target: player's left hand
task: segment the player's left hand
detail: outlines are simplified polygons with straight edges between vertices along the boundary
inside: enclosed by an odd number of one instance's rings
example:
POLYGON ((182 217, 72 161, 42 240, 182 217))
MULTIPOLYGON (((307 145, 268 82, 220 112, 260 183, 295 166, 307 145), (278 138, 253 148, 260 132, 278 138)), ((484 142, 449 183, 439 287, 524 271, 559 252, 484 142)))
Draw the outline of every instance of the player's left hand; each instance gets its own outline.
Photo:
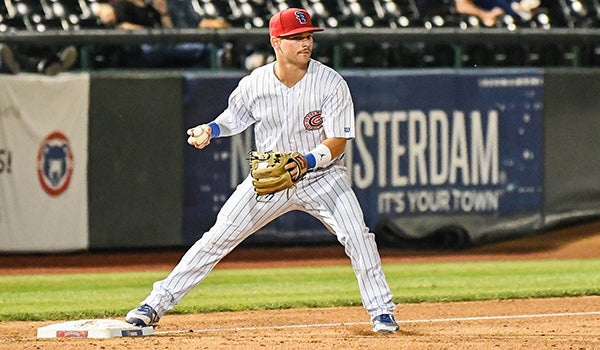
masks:
POLYGON ((290 160, 284 167, 290 174, 293 181, 297 181, 307 173, 308 167, 308 162, 305 156, 297 152, 293 152, 290 156, 291 156, 290 160))
POLYGON ((308 172, 308 163, 305 157, 297 152, 291 152, 289 153, 276 151, 264 152, 253 151, 249 153, 251 173, 255 190, 258 195, 265 195, 275 193, 292 187, 308 172))

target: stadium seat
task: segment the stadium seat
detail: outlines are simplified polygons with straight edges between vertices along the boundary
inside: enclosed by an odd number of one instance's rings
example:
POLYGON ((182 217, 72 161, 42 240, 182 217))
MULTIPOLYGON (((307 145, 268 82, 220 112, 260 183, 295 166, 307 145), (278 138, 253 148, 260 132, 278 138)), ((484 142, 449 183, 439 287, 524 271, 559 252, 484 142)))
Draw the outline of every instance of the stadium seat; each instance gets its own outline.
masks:
POLYGON ((12 32, 24 30, 30 30, 31 26, 27 18, 24 16, 18 14, 11 17, 4 17, 0 19, 0 32, 12 32))
POLYGON ((44 0, 13 0, 13 5, 17 10, 18 13, 25 16, 33 16, 35 15, 48 18, 52 17, 52 11, 44 0))
POLYGON ((423 22, 425 28, 429 29, 447 27, 460 27, 467 17, 466 16, 455 12, 454 0, 441 0, 439 1, 428 1, 419 4, 419 15, 423 22))
POLYGON ((598 27, 599 21, 597 8, 592 0, 558 0, 559 3, 566 21, 569 27, 580 28, 598 27))
POLYGON ((314 25, 321 27, 327 27, 331 28, 342 27, 354 27, 354 18, 351 17, 348 9, 344 7, 341 0, 306 0, 306 4, 303 6, 301 3, 300 7, 304 7, 310 12, 314 25))
POLYGON ((280 11, 287 8, 301 8, 307 5, 303 2, 306 0, 270 0, 273 4, 273 7, 277 9, 277 11, 280 11))
POLYGON ((104 27, 99 20, 93 13, 92 8, 96 2, 96 0, 45 0, 49 1, 54 11, 55 16, 59 17, 67 21, 69 30, 91 29, 98 28, 104 28, 104 27))
MULTIPOLYGON (((24 18, 27 29, 41 32, 50 29, 55 29, 64 30, 68 29, 68 23, 65 18, 55 15, 54 8, 51 3, 46 0, 13 0, 12 4, 16 10, 17 13, 24 18)), ((60 12, 61 6, 55 8, 60 12)))
POLYGON ((54 30, 68 30, 69 28, 68 22, 64 19, 58 17, 42 18, 44 17, 32 16, 32 22, 34 27, 36 31, 41 32, 51 29, 54 30))
POLYGON ((0 1, 0 21, 2 18, 6 18, 11 16, 11 12, 4 1, 0 1))
POLYGON ((533 28, 550 29, 559 25, 555 21, 554 22, 550 13, 547 8, 543 8, 537 10, 534 14, 529 24, 529 27, 533 28))
POLYGON ((100 29, 105 28, 99 20, 95 16, 85 17, 79 17, 72 15, 67 18, 68 25, 68 29, 71 30, 95 29, 100 29))
POLYGON ((219 17, 227 19, 231 19, 234 17, 233 12, 240 9, 230 7, 228 2, 216 0, 192 0, 198 2, 200 6, 204 9, 205 15, 209 17, 219 17))
POLYGON ((394 28, 413 27, 417 26, 421 27, 423 23, 420 19, 418 8, 406 3, 402 7, 397 1, 391 0, 375 0, 373 1, 375 8, 379 9, 383 14, 383 18, 388 22, 390 27, 394 28))
POLYGON ((350 14, 354 19, 356 26, 363 27, 389 27, 390 23, 382 9, 374 0, 344 0, 344 6, 349 10, 350 14))
POLYGON ((49 0, 52 7, 55 15, 60 17, 67 18, 71 16, 75 16, 79 18, 87 18, 93 16, 93 14, 90 5, 86 1, 82 0, 49 0))
POLYGON ((255 0, 236 0, 236 6, 239 11, 239 17, 243 17, 243 26, 253 28, 264 28, 268 27, 268 18, 270 18, 271 14, 267 8, 264 3, 261 3, 255 0))
MULTIPOLYGON (((190 2, 195 12, 202 17, 217 17, 225 19, 234 27, 245 28, 267 28, 269 18, 276 12, 289 7, 304 7, 312 14, 314 25, 326 28, 465 28, 482 26, 477 17, 457 14, 454 8, 454 0, 185 0, 190 2)), ((449 43, 401 42, 390 42, 356 43, 350 38, 343 43, 315 42, 314 57, 328 64, 334 64, 334 55, 339 53, 342 67, 382 67, 453 67, 459 48, 449 43), (333 50, 337 43, 339 51, 333 50)), ((91 5, 100 0, 0 0, 0 32, 24 30, 42 31, 52 29, 76 30, 90 28, 103 28, 91 11, 91 5)), ((547 67, 558 66, 572 66, 574 59, 571 46, 564 44, 531 44, 486 43, 461 45, 461 63, 463 67, 496 66, 500 67, 531 66, 547 67)), ((582 28, 600 28, 600 0, 542 0, 542 5, 535 12, 531 21, 525 22, 507 15, 497 22, 496 27, 513 29, 519 26, 548 29, 561 27, 582 28)), ((600 66, 600 43, 591 43, 581 49, 581 64, 587 66, 600 66)))

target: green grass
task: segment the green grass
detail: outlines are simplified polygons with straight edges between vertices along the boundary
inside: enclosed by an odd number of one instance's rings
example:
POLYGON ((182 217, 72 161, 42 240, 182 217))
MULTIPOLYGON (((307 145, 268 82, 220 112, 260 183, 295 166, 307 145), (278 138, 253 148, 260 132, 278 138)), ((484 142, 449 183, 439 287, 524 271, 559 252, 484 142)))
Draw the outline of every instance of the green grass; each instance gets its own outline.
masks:
MULTIPOLYGON (((519 298, 554 297, 588 295, 600 295, 600 259, 583 260, 502 261, 486 262, 386 264, 384 269, 396 303, 438 302, 519 298)), ((308 307, 356 306, 361 304, 355 276, 349 266, 341 266, 245 269, 216 269, 175 308, 171 313, 188 313, 308 307)), ((121 317, 147 295, 154 281, 164 278, 169 271, 158 272, 69 274, 0 276, 0 321, 23 320, 55 320, 112 317, 121 317)))

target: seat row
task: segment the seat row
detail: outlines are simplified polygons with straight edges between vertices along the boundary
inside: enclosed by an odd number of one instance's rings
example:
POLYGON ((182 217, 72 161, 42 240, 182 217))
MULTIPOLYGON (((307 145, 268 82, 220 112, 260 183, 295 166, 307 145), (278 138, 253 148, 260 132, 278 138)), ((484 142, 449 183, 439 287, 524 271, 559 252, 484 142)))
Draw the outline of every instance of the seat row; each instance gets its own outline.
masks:
MULTIPOLYGON (((266 28, 268 17, 280 10, 289 7, 303 7, 310 11, 316 25, 328 28, 345 27, 361 28, 444 27, 448 26, 466 28, 481 25, 477 19, 471 16, 459 15, 454 11, 453 0, 187 0, 191 2, 189 7, 198 17, 220 17, 230 22, 233 27, 254 28, 266 28)), ((96 28, 100 26, 91 10, 93 3, 99 0, 0 0, 0 31, 32 30, 41 31, 52 29, 75 30, 89 28, 96 28)), ((578 27, 589 28, 600 27, 600 0, 548 0, 542 2, 533 19, 526 23, 506 15, 497 25, 498 27, 522 26, 546 28, 559 27, 578 27)))

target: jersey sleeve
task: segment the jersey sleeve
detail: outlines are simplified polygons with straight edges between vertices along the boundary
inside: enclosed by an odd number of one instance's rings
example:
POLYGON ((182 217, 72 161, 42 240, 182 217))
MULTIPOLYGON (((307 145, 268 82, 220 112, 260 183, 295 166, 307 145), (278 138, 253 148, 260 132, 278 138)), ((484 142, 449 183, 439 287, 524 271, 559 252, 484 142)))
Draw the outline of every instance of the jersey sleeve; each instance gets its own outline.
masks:
POLYGON ((322 107, 322 112, 324 123, 324 130, 327 137, 336 137, 349 139, 355 137, 355 126, 354 105, 348 85, 343 78, 339 75, 339 81, 336 86, 332 89, 329 95, 325 100, 322 107))
POLYGON ((220 136, 231 136, 242 132, 255 122, 250 111, 247 107, 246 98, 247 100, 247 77, 244 77, 230 95, 228 101, 228 106, 213 122, 219 126, 220 130, 220 136))

